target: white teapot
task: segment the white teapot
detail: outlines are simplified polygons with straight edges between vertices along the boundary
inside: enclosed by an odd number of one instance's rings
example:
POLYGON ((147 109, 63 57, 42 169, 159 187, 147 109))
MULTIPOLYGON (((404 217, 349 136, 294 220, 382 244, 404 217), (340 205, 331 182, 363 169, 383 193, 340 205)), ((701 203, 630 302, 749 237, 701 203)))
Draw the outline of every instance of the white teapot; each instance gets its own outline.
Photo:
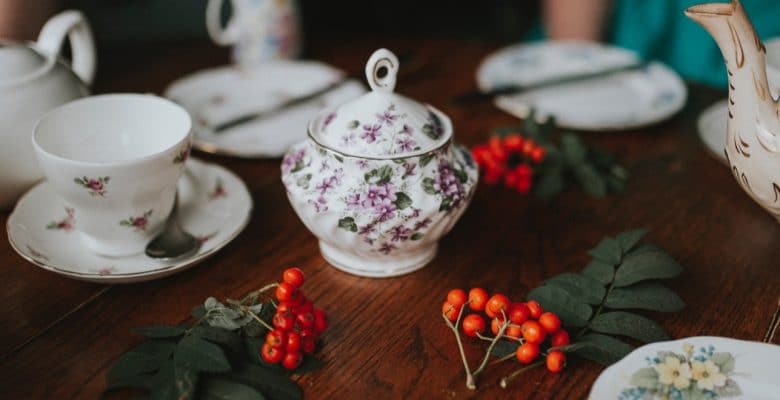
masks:
POLYGON ((20 195, 43 176, 37 164, 31 141, 33 128, 39 117, 48 110, 77 98, 86 96, 95 72, 95 48, 92 34, 83 14, 76 11, 65 11, 51 18, 44 26, 36 43, 24 43, 0 40, 0 208, 9 209, 20 195), (66 37, 70 39, 72 60, 70 67, 60 57, 60 50, 66 37))
POLYGON ((436 256, 439 239, 450 231, 469 204, 478 182, 478 169, 467 148, 454 143, 452 123, 446 115, 432 106, 418 102, 393 92, 399 65, 397 57, 388 50, 380 49, 371 56, 366 67, 366 75, 372 91, 339 107, 322 110, 310 123, 307 140, 292 147, 284 157, 281 168, 283 181, 291 204, 304 224, 319 238, 322 255, 336 268, 361 276, 386 277, 404 274, 423 267, 436 256))

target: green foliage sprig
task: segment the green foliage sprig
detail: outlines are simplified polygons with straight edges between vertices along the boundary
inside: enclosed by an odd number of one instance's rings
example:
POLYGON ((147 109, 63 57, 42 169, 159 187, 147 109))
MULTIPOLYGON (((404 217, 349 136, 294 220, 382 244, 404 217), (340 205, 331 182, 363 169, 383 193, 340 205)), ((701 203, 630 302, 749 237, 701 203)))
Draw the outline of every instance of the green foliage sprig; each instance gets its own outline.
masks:
MULTIPOLYGON (((261 299, 263 292, 276 285, 270 285, 248 295, 239 301, 227 299, 224 304, 211 297, 191 311, 196 321, 193 325, 143 327, 134 330, 145 338, 140 344, 123 354, 108 372, 106 392, 124 388, 139 388, 145 390, 152 399, 181 399, 294 400, 302 399, 302 391, 282 367, 265 363, 259 354, 276 308, 272 301, 261 299)), ((302 374, 319 368, 322 362, 307 354, 302 363, 292 374, 302 374)))

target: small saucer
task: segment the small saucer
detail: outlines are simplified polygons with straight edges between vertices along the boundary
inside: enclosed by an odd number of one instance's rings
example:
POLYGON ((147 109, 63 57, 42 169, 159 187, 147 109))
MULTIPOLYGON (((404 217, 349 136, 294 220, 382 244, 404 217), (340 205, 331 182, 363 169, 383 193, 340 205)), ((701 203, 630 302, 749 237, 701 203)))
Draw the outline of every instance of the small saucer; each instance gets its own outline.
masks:
POLYGON ((323 108, 332 107, 357 97, 366 91, 358 81, 349 80, 320 95, 258 119, 243 122, 216 134, 211 127, 242 119, 247 116, 267 112, 293 99, 303 97, 335 84, 344 78, 344 72, 319 62, 278 60, 261 64, 248 70, 232 66, 227 66, 199 71, 173 82, 165 91, 165 96, 181 105, 193 115, 194 147, 205 152, 245 158, 280 158, 290 146, 306 138, 308 122, 323 108))
POLYGON ((698 133, 700 138, 708 151, 717 159, 725 165, 726 161, 724 150, 726 142, 727 130, 727 117, 728 111, 727 100, 724 99, 710 106, 701 113, 697 122, 698 133))
POLYGON ((184 259, 171 261, 152 259, 143 254, 110 259, 85 250, 77 231, 78 215, 62 201, 47 181, 40 183, 27 192, 18 202, 7 223, 7 232, 10 244, 23 258, 44 269, 78 280, 103 283, 128 283, 145 281, 160 278, 186 269, 209 257, 230 242, 242 231, 249 221, 253 204, 249 191, 241 179, 224 167, 189 158, 186 169, 178 184, 179 202, 179 218, 183 228, 203 241, 202 247, 196 255, 184 259))

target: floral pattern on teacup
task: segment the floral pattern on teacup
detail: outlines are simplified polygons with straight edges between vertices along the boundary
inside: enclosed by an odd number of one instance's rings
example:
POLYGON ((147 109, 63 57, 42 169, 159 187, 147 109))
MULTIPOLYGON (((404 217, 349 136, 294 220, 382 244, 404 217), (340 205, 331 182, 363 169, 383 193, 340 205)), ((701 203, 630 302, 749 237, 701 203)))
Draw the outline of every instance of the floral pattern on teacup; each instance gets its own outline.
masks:
POLYGON ((422 156, 378 161, 342 157, 335 153, 309 146, 302 146, 289 152, 282 161, 283 180, 288 189, 294 189, 296 196, 306 203, 317 214, 329 212, 338 214, 337 227, 359 236, 362 242, 373 251, 388 255, 400 249, 405 242, 421 240, 429 227, 444 216, 463 207, 472 193, 476 175, 475 166, 464 149, 447 147, 422 156), (419 204, 425 196, 435 197, 436 208, 419 204), (358 176, 348 176, 344 171, 350 171, 358 176))
POLYGON ((735 397, 742 394, 738 384, 730 377, 734 374, 735 358, 730 352, 716 352, 714 346, 696 348, 690 344, 683 344, 683 353, 677 353, 666 351, 658 352, 657 357, 647 357, 646 361, 649 367, 640 369, 633 374, 630 381, 634 387, 624 389, 618 398, 620 400, 649 400, 658 399, 681 400, 706 399, 711 400, 730 397, 735 397))
POLYGON ((224 184, 221 178, 217 178, 213 189, 209 194, 209 200, 215 200, 222 197, 226 197, 227 196, 227 192, 224 186, 224 184))
POLYGON ((94 269, 89 269, 88 272, 102 276, 108 276, 118 272, 118 268, 114 266, 109 266, 111 267, 106 267, 94 269))
POLYGON ((53 221, 46 225, 46 229, 51 230, 58 230, 68 232, 72 231, 74 227, 75 217, 74 219, 75 209, 68 207, 64 207, 66 212, 66 216, 58 221, 53 221))
POLYGON ((154 211, 150 209, 145 212, 139 216, 131 216, 126 219, 119 222, 120 226, 131 227, 136 231, 145 231, 149 222, 149 218, 154 211))
POLYGON ((196 240, 197 240, 202 244, 203 244, 214 238, 218 233, 220 231, 215 231, 208 234, 200 235, 196 236, 196 240))
POLYGON ((103 197, 106 195, 107 191, 106 187, 110 180, 109 176, 93 178, 89 178, 86 176, 74 178, 74 182, 79 185, 83 186, 84 188, 88 189, 91 196, 96 196, 103 197))
POLYGON ((184 164, 189 157, 191 150, 191 146, 189 142, 188 142, 181 148, 175 157, 173 161, 174 164, 184 164))

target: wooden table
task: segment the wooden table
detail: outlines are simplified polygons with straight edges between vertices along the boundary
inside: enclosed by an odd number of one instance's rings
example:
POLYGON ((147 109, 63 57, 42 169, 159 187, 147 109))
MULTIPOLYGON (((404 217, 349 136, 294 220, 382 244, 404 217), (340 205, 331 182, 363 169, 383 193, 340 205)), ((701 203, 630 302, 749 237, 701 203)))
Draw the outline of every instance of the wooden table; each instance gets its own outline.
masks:
MULTIPOLYGON (((477 393, 467 390, 454 338, 441 320, 440 307, 449 288, 480 286, 520 299, 545 278, 564 271, 579 271, 589 259, 585 252, 605 235, 636 227, 651 228, 649 239, 675 255, 688 270, 670 284, 689 305, 682 313, 654 315, 673 336, 714 335, 761 341, 780 297, 780 225, 747 197, 737 186, 728 170, 705 151, 696 134, 695 119, 702 109, 726 94, 693 86, 688 107, 674 119, 654 127, 622 133, 584 135, 585 139, 613 151, 631 172, 627 193, 594 200, 573 189, 547 203, 496 187, 481 185, 468 211, 441 244, 439 255, 426 269, 395 279, 368 279, 347 275, 329 266, 319 254, 316 239, 303 226, 288 203, 280 181, 278 160, 243 160, 195 155, 228 167, 245 179, 255 201, 255 210, 249 226, 234 242, 196 268, 161 280, 140 284, 109 286, 74 281, 36 268, 14 253, 3 234, 0 251, 5 276, 0 285, 0 397, 16 399, 51 398, 96 398, 105 386, 105 373, 118 356, 140 340, 130 329, 151 324, 185 322, 192 306, 209 296, 236 297, 278 278, 284 266, 299 265, 307 272, 307 294, 328 311, 332 323, 319 356, 326 362, 323 369, 299 379, 307 398, 492 398, 584 398, 602 367, 574 359, 562 374, 554 375, 537 368, 503 391, 496 382, 515 367, 507 365, 483 373, 477 393)), ((496 45, 467 41, 370 38, 314 40, 311 55, 360 77, 370 51, 383 45, 409 57, 397 87, 399 92, 436 105, 453 118, 458 141, 471 145, 483 140, 492 129, 518 122, 489 104, 466 107, 453 105, 451 98, 474 87, 474 68, 496 45)), ((227 53, 204 43, 103 54, 97 91, 151 91, 160 93, 171 80, 198 69, 226 62, 227 53)))

